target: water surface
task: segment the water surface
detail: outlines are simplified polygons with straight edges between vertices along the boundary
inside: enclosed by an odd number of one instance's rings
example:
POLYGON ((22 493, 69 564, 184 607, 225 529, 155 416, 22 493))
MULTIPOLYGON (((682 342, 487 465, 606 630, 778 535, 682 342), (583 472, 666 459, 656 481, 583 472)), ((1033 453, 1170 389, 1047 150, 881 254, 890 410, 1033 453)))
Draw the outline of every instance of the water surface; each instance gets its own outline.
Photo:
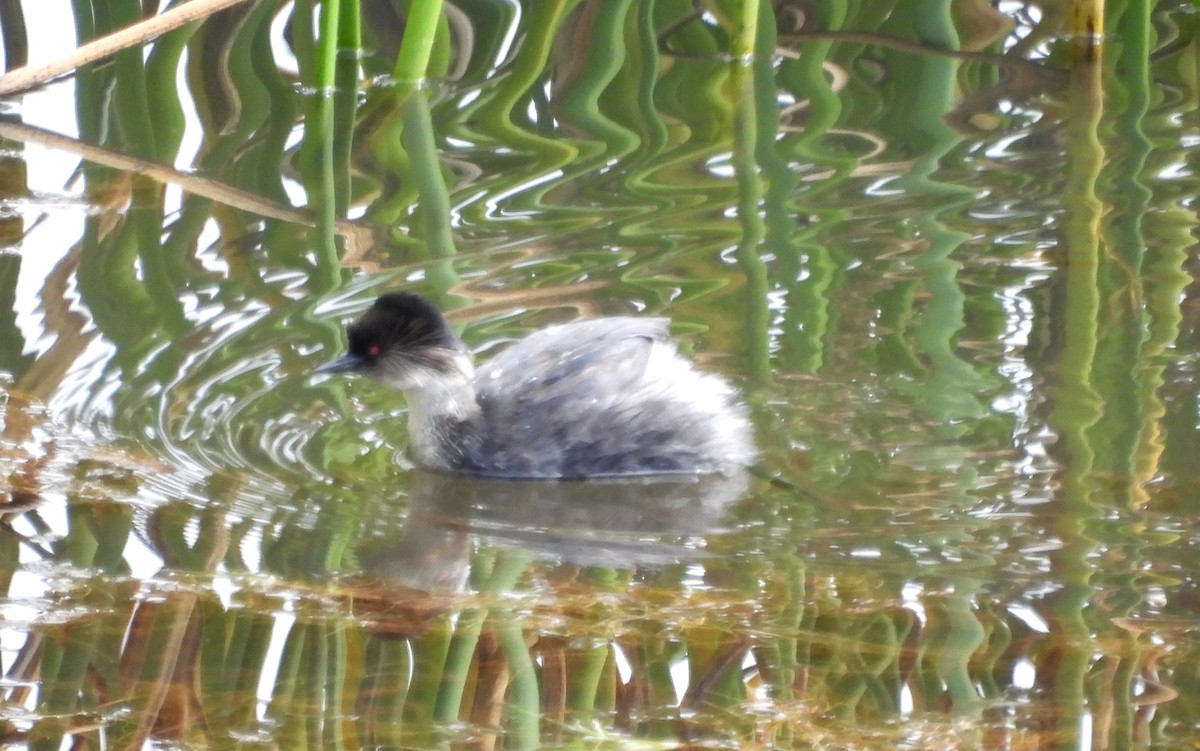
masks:
POLYGON ((1104 44, 1089 61, 1051 11, 1005 2, 999 12, 970 3, 784 4, 759 16, 748 62, 731 53, 744 38, 728 9, 690 16, 691 2, 448 5, 429 84, 413 94, 386 82, 399 28, 367 3, 363 58, 342 55, 338 75, 361 81, 324 98, 311 87, 310 47, 265 4, 250 5, 162 39, 148 57, 125 57, 11 102, 6 110, 0 286, 13 311, 0 320, 3 416, 0 453, 9 506, 0 530, 3 739, 15 747, 680 748, 1192 748, 1197 718, 1198 441, 1196 288, 1197 20, 1190 4, 1108 5, 1104 44), (607 314, 665 315, 686 354, 738 384, 752 408, 763 461, 745 476, 687 481, 544 484, 467 481, 413 470, 405 455, 404 400, 368 381, 310 375, 345 345, 341 326, 385 290, 415 290, 439 302, 480 359, 549 323, 607 314))

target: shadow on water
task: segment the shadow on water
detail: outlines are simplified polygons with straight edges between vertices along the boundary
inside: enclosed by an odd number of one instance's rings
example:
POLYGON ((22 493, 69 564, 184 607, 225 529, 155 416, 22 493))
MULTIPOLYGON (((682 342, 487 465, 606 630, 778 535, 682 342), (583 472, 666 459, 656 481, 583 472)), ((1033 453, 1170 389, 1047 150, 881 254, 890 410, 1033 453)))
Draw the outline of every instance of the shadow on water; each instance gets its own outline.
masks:
MULTIPOLYGON (((689 563, 701 563, 710 555, 704 549, 708 535, 724 528, 730 506, 745 498, 749 485, 745 473, 700 478, 609 480, 558 483, 474 479, 417 471, 409 488, 408 510, 402 529, 394 536, 382 536, 368 543, 360 555, 362 569, 350 575, 356 589, 380 589, 384 594, 376 598, 386 611, 396 601, 395 592, 412 591, 442 598, 478 590, 504 596, 510 591, 480 584, 478 552, 557 570, 591 570, 591 574, 642 571, 689 563)), ((526 592, 522 597, 535 598, 537 592, 526 592)))

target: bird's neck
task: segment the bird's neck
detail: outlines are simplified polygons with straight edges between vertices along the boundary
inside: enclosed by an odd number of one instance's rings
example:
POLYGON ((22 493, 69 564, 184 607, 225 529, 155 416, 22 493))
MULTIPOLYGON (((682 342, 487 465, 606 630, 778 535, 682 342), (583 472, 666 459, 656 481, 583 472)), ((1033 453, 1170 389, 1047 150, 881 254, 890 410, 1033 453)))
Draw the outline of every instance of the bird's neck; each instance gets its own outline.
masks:
POLYGON ((415 461, 422 466, 440 469, 454 469, 470 427, 480 418, 481 410, 476 398, 473 368, 465 358, 458 372, 431 380, 406 390, 406 399, 409 405, 408 428, 410 439, 410 451, 415 461))

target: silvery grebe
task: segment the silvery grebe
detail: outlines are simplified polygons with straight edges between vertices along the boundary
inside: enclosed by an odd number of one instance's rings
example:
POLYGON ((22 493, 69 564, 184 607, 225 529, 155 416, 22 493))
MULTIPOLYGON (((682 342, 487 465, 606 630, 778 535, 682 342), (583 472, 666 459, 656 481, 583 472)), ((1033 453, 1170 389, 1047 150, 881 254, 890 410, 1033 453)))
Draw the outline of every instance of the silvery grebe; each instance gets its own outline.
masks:
POLYGON ((688 473, 730 472, 753 462, 756 455, 749 418, 734 389, 718 376, 697 371, 668 340, 666 318, 606 317, 548 327, 517 342, 476 370, 469 351, 434 305, 411 293, 391 293, 380 296, 369 310, 348 327, 348 354, 317 369, 322 373, 359 372, 406 393, 411 453, 417 464, 432 469, 479 476, 554 479, 688 473))

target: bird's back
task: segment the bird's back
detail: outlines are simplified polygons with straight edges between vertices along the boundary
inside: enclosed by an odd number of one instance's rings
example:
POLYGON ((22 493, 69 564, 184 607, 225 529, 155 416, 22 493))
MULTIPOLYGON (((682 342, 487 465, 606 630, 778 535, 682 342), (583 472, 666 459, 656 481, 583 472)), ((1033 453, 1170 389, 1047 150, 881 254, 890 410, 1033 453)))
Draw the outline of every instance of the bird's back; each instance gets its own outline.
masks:
POLYGON ((477 370, 476 384, 482 415, 481 427, 463 453, 464 470, 485 475, 517 477, 570 477, 716 471, 749 463, 755 457, 749 423, 734 391, 720 378, 697 371, 677 354, 667 335, 667 319, 614 317, 581 321, 543 329, 514 344, 477 370))

